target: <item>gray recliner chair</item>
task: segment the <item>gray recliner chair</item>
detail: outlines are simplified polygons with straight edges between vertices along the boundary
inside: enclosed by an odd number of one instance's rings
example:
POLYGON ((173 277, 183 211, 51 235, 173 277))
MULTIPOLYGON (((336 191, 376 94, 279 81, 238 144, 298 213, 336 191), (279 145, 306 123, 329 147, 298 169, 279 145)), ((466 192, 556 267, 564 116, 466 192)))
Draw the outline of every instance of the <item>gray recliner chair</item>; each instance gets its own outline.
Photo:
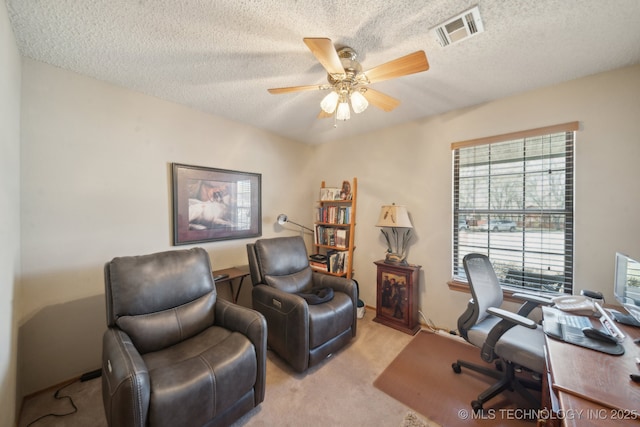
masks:
POLYGON ((451 365, 455 373, 460 373, 462 367, 475 371, 499 380, 471 402, 472 409, 476 412, 482 411, 484 403, 505 390, 514 390, 524 397, 532 407, 539 407, 541 400, 526 389, 539 391, 541 387, 540 379, 545 367, 544 352, 544 334, 541 326, 531 319, 527 317, 536 306, 543 305, 552 305, 552 300, 528 294, 516 294, 512 296, 523 301, 517 313, 499 308, 503 302, 503 292, 490 260, 486 255, 473 253, 465 256, 463 262, 472 295, 466 310, 458 319, 458 329, 463 338, 481 350, 481 359, 488 363, 496 361, 496 369, 478 365, 459 359, 451 365), (516 374, 516 369, 532 372, 531 379, 516 374))
POLYGON ((301 236, 260 239, 247 246, 250 270, 253 285, 252 296, 253 308, 265 316, 268 326, 268 345, 296 371, 301 372, 316 364, 343 347, 356 335, 357 317, 357 289, 354 281, 350 279, 313 272, 309 264, 306 248, 301 236), (309 295, 315 296, 314 291, 332 289, 333 297, 329 301, 318 303, 310 303, 304 298, 309 295))
POLYGON ((109 426, 227 426, 263 401, 265 392, 266 354, 266 321, 260 313, 231 303, 217 297, 208 255, 201 247, 188 250, 162 252, 150 255, 115 258, 105 265, 106 312, 108 328, 103 337, 102 376, 103 402, 109 426))

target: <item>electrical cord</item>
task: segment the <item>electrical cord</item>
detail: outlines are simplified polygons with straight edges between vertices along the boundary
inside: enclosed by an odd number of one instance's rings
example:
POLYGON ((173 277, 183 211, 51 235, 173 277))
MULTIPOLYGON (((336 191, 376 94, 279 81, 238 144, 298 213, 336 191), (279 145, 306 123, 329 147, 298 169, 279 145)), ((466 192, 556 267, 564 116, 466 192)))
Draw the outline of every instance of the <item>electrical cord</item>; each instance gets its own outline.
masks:
POLYGON ((449 329, 441 327, 436 326, 432 320, 425 317, 421 310, 418 311, 418 312, 420 316, 423 320, 426 326, 430 331, 435 333, 438 331, 442 331, 455 335, 454 331, 450 331, 449 329))
POLYGON ((79 410, 74 403, 72 398, 68 395, 62 396, 58 395, 61 391, 72 384, 74 384, 76 381, 65 385, 61 387, 55 392, 54 397, 57 400, 61 400, 68 397, 70 403, 73 408, 74 409, 70 412, 62 414, 51 413, 43 415, 27 424, 28 427, 41 420, 45 418, 53 416, 54 417, 62 417, 70 415, 75 413, 79 410))

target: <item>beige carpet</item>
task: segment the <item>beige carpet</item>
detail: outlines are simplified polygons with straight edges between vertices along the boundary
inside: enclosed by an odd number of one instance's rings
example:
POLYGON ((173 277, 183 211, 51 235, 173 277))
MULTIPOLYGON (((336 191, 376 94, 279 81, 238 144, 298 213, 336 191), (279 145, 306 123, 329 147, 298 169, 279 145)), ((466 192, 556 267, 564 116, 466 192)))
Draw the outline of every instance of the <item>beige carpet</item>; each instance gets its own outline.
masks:
POLYGON ((421 418, 416 414, 412 411, 409 411, 405 416, 402 423, 400 427, 428 427, 436 424, 433 423, 431 424, 427 421, 421 418))
POLYGON ((430 420, 447 427, 462 426, 516 426, 520 425, 531 426, 535 420, 524 421, 523 418, 531 417, 532 411, 525 412, 518 410, 524 403, 518 394, 508 392, 496 397, 484 405, 485 413, 482 417, 475 419, 469 403, 492 384, 494 380, 463 368, 462 374, 455 374, 450 366, 455 360, 461 359, 480 364, 486 364, 480 358, 478 349, 457 338, 421 331, 413 339, 374 382, 375 386, 430 420))
MULTIPOLYGON (((372 321, 376 311, 367 308, 365 318, 358 321, 358 334, 351 344, 331 358, 302 374, 295 373, 274 354, 269 351, 267 363, 267 384, 265 401, 236 422, 233 427, 288 426, 346 426, 433 427, 437 425, 429 422, 420 414, 410 414, 410 408, 374 387, 372 383, 414 337, 372 321)), ((76 413, 62 417, 45 417, 33 423, 33 427, 63 426, 68 427, 97 427, 106 426, 101 399, 100 378, 84 382, 75 382, 61 391, 60 396, 70 395, 78 409, 76 413)), ((54 389, 40 393, 25 400, 18 426, 24 427, 38 418, 51 412, 63 414, 74 410, 68 399, 53 399, 54 389)))

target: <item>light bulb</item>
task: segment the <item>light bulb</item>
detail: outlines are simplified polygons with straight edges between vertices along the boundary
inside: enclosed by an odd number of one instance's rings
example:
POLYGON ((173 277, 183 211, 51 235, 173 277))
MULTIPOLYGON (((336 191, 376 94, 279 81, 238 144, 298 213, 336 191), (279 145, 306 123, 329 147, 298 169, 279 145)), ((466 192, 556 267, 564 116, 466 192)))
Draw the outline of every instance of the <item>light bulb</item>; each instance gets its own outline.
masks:
POLYGON ((339 96, 337 92, 332 91, 324 97, 320 105, 322 110, 328 114, 332 114, 336 109, 339 96))
POLYGON ((345 121, 350 119, 350 111, 349 104, 345 101, 339 103, 337 108, 336 119, 339 120, 345 121))
POLYGON ((351 94, 351 105, 355 113, 360 113, 366 110, 369 104, 366 98, 365 98, 360 91, 356 91, 351 94))

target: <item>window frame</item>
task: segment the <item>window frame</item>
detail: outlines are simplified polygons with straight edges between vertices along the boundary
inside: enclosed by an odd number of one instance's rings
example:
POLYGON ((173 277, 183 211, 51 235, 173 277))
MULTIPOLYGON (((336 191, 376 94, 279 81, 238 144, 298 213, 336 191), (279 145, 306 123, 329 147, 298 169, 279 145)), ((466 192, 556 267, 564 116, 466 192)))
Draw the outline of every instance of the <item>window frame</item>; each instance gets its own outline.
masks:
MULTIPOLYGON (((465 141, 451 143, 452 157, 452 210, 453 214, 452 223, 452 260, 451 264, 452 278, 449 284, 450 289, 458 291, 468 291, 468 284, 465 277, 455 273, 460 271, 462 267, 459 257, 459 224, 460 210, 457 204, 459 193, 459 166, 456 162, 458 150, 464 148, 516 141, 534 137, 542 137, 560 133, 573 133, 570 143, 570 147, 565 147, 564 158, 570 161, 569 170, 565 172, 564 192, 565 196, 565 204, 562 215, 566 215, 565 219, 563 239, 564 243, 564 270, 563 293, 573 293, 574 260, 574 224, 575 174, 574 170, 576 133, 579 129, 579 122, 575 121, 556 125, 521 131, 465 141)), ((559 293, 546 290, 527 287, 525 283, 521 281, 520 285, 510 285, 501 283, 506 299, 514 292, 559 293)), ((491 253, 491 244, 488 238, 487 243, 487 252, 491 253)), ((492 209, 488 206, 487 211, 492 212, 497 212, 501 209, 492 209)), ((521 207, 522 214, 526 214, 526 207, 521 207)), ((547 211, 552 212, 553 208, 547 211)))

